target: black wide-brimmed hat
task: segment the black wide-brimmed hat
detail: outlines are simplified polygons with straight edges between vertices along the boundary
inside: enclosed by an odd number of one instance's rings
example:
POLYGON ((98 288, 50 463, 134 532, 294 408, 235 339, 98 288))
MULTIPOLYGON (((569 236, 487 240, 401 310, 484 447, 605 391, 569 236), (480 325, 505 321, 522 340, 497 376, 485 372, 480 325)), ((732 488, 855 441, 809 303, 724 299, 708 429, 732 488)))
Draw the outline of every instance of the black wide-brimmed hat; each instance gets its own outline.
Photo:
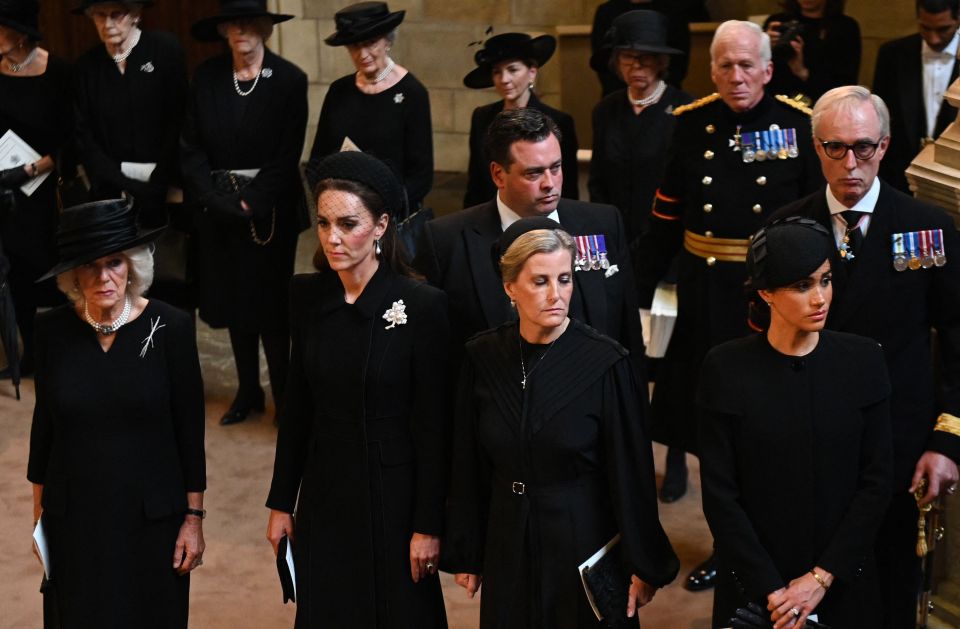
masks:
POLYGON ((556 48, 556 39, 549 35, 542 35, 534 37, 525 33, 510 32, 497 35, 490 38, 484 43, 484 47, 475 53, 474 60, 478 67, 469 72, 463 79, 463 83, 466 87, 474 89, 481 89, 493 86, 492 72, 495 64, 508 60, 519 59, 525 62, 532 61, 538 66, 544 65, 552 56, 556 48))
POLYGON ((362 184, 375 192, 383 199, 388 214, 395 217, 404 215, 406 195, 396 175, 388 165, 372 155, 358 151, 344 151, 330 154, 319 162, 311 173, 313 179, 318 182, 324 179, 342 179, 362 184))
POLYGON ((604 35, 601 46, 593 53, 590 64, 593 68, 606 67, 614 50, 629 50, 646 53, 675 55, 683 52, 667 45, 668 18, 659 12, 647 10, 633 10, 622 14, 613 20, 611 26, 604 35))
POLYGON ((808 277, 833 255, 835 248, 834 236, 824 226, 811 219, 795 216, 780 220, 756 232, 751 241, 746 260, 748 278, 747 287, 753 290, 770 290, 787 286, 808 277))
POLYGON ((84 14, 90 7, 100 4, 111 4, 116 3, 128 5, 138 4, 146 7, 154 4, 154 0, 82 0, 80 6, 72 10, 72 14, 80 15, 84 14))
POLYGON ((370 40, 386 34, 396 28, 403 20, 405 16, 405 11, 390 12, 387 3, 376 1, 367 1, 350 5, 336 12, 334 19, 336 31, 325 39, 326 44, 332 46, 341 46, 370 40))
POLYGON ((200 19, 192 25, 190 31, 193 37, 200 41, 211 42, 220 41, 222 38, 218 30, 218 26, 223 23, 243 19, 251 19, 263 17, 269 18, 275 24, 287 21, 295 17, 291 14, 276 14, 267 10, 266 0, 220 0, 220 10, 218 14, 200 19))
POLYGON ((38 19, 39 5, 37 0, 0 0, 0 24, 8 27, 29 37, 34 40, 41 40, 42 36, 38 26, 38 19))
POLYGON ((102 257, 117 253, 149 242, 157 238, 164 228, 143 230, 138 227, 132 198, 97 201, 83 204, 64 209, 59 218, 59 224, 56 232, 57 264, 36 281, 39 282, 102 257))

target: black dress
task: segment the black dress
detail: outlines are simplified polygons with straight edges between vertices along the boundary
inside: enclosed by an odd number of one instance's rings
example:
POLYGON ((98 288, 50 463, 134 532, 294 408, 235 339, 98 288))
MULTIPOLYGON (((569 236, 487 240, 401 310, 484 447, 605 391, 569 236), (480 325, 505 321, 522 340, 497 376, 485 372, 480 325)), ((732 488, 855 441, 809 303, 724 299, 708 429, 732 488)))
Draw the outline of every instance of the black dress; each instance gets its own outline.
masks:
POLYGON ((477 574, 483 576, 480 626, 484 629, 528 628, 577 629, 599 626, 583 590, 577 567, 620 532, 625 569, 658 588, 675 578, 679 564, 658 519, 652 458, 638 386, 626 349, 573 319, 566 330, 533 366, 529 346, 524 348, 527 382, 523 390, 518 324, 512 322, 480 334, 468 342, 458 390, 453 458, 454 462, 443 569, 450 572, 477 574))
MULTIPOLYGON (((3 254, 7 256, 11 265, 9 279, 16 310, 17 321, 25 343, 24 354, 28 363, 32 360, 33 320, 37 307, 57 305, 63 300, 52 279, 37 285, 34 281, 53 266, 56 261, 54 237, 58 220, 57 193, 57 171, 53 171, 31 196, 24 195, 19 189, 15 189, 15 208, 0 213, 0 233, 3 254)), ((62 156, 72 137, 71 67, 64 61, 50 54, 46 72, 39 76, 15 77, 0 74, 0 135, 12 130, 41 155, 51 155, 59 168, 62 156)))
POLYGON ((169 33, 144 31, 126 61, 125 72, 121 74, 103 44, 96 45, 81 56, 76 65, 76 135, 80 159, 91 182, 93 198, 118 198, 122 190, 132 194, 137 202, 141 222, 152 225, 165 223, 167 219, 165 203, 168 188, 179 181, 178 143, 186 101, 187 79, 185 56, 179 41, 169 33), (148 183, 130 179, 121 173, 121 162, 157 163, 148 183))
POLYGON ((411 211, 415 211, 431 189, 434 169, 430 101, 426 87, 409 71, 397 84, 377 94, 365 94, 356 87, 354 73, 341 78, 331 84, 323 103, 309 160, 313 166, 325 156, 340 151, 345 139, 349 138, 360 150, 371 154, 385 162, 393 169, 405 187, 411 211))
POLYGON ((692 100, 688 94, 668 84, 662 98, 636 115, 624 89, 613 92, 600 101, 593 110, 593 148, 588 185, 591 202, 612 204, 622 212, 629 244, 635 247, 637 238, 647 230, 649 213, 657 187, 662 179, 666 166, 666 157, 676 122, 672 113, 675 108, 692 100))
MULTIPOLYGON (((286 334, 289 279, 293 274, 296 239, 300 229, 297 212, 302 209, 303 193, 298 167, 303 146, 307 115, 307 76, 294 65, 266 49, 259 83, 250 95, 241 98, 233 87, 231 54, 211 58, 196 68, 181 149, 187 201, 196 211, 194 215, 198 240, 198 300, 200 317, 214 328, 226 327, 247 332, 277 331, 286 334), (217 170, 241 170, 260 169, 252 181, 238 196, 253 210, 253 226, 262 245, 254 241, 250 220, 222 216, 206 208, 205 201, 216 194, 211 172, 217 170)), ((240 85, 245 91, 252 88, 252 82, 240 85)))
POLYGON ((447 458, 444 448, 445 415, 443 406, 449 334, 444 294, 430 286, 398 275, 383 263, 354 304, 346 304, 339 276, 331 271, 294 277, 291 287, 292 359, 285 411, 281 416, 273 479, 267 507, 296 515, 295 556, 298 592, 296 628, 347 627, 359 629, 430 629, 447 627, 438 575, 412 582, 408 547, 413 532, 438 536, 442 534, 447 458), (403 310, 407 321, 393 325, 383 318, 387 310, 403 310))
POLYGON ((775 48, 773 52, 774 70, 773 76, 766 89, 769 94, 781 94, 793 97, 800 92, 814 102, 827 91, 835 87, 858 84, 859 69, 861 57, 861 38, 859 26, 856 20, 843 14, 821 18, 812 18, 784 13, 778 13, 768 17, 763 26, 764 30, 771 21, 787 22, 795 19, 800 23, 802 30, 804 63, 810 74, 805 82, 790 71, 788 63, 793 54, 791 49, 775 48))
POLYGON ((820 621, 834 627, 876 626, 882 610, 872 545, 890 498, 892 471, 888 378, 882 351, 873 340, 848 334, 823 330, 815 350, 803 357, 786 356, 773 349, 763 334, 728 342, 713 349, 704 362, 699 387, 701 468, 705 514, 715 539, 722 572, 714 600, 714 627, 724 627, 736 608, 752 600, 766 607, 766 596, 819 565, 836 577, 816 611, 820 621))
POLYGON ((119 329, 110 350, 103 352, 95 331, 78 316, 71 306, 63 306, 37 316, 36 406, 34 412, 27 477, 32 483, 43 484, 43 520, 50 546, 51 572, 59 614, 63 627, 144 628, 187 628, 189 576, 178 577, 172 567, 173 548, 187 507, 186 494, 205 490, 204 423, 203 389, 193 325, 189 314, 152 299, 138 318, 119 329), (91 552, 102 556, 91 560, 91 552))
MULTIPOLYGON (((500 100, 474 109, 471 120, 469 139, 469 158, 467 187, 464 199, 464 208, 488 202, 495 198, 498 190, 490 175, 490 160, 484 149, 484 141, 487 131, 497 114, 503 112, 504 102, 500 100)), ((578 144, 573 117, 568 114, 555 109, 543 103, 531 91, 527 106, 540 111, 554 120, 560 131, 562 170, 564 177, 561 193, 562 197, 575 200, 579 200, 579 164, 577 158, 578 144)))

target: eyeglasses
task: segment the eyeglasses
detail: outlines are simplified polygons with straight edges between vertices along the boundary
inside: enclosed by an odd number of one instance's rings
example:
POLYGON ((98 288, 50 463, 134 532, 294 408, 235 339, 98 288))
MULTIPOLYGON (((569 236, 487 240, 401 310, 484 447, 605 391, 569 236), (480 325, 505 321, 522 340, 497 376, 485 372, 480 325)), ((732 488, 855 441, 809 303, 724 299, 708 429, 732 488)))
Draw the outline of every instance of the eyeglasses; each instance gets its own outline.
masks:
POLYGON ((649 69, 657 67, 658 63, 657 57, 653 55, 643 54, 635 54, 620 52, 618 59, 620 64, 624 66, 629 66, 638 65, 642 68, 649 69))
POLYGON ((820 142, 825 154, 830 158, 836 160, 841 160, 845 158, 848 151, 852 151, 858 160, 869 160, 874 156, 882 140, 874 143, 862 141, 851 144, 847 144, 837 141, 825 141, 820 138, 820 142))

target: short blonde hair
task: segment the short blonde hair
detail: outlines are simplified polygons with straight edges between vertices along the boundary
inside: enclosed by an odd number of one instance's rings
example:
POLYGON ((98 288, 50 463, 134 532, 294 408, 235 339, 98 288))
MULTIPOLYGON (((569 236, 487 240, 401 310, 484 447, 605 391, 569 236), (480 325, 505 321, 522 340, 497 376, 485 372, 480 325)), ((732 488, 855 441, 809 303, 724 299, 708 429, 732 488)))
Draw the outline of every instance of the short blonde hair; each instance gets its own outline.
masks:
POLYGON ((872 105, 880 125, 881 137, 890 136, 890 114, 885 102, 878 96, 865 87, 857 85, 848 85, 831 89, 822 95, 815 104, 811 116, 811 126, 815 137, 817 133, 817 128, 824 115, 831 111, 852 111, 864 103, 868 102, 872 105))
MULTIPOLYGON (((154 277, 153 245, 141 245, 121 252, 128 264, 128 282, 127 293, 138 297, 144 295, 152 284, 154 277)), ((79 303, 83 298, 76 276, 76 267, 57 275, 56 281, 58 287, 72 303, 79 303)))
POLYGON ((537 229, 525 233, 517 237, 500 259, 500 269, 503 282, 514 282, 522 270, 528 259, 537 254, 544 253, 552 253, 562 249, 571 254, 571 273, 573 269, 573 261, 576 255, 576 248, 572 237, 566 232, 560 229, 537 229))

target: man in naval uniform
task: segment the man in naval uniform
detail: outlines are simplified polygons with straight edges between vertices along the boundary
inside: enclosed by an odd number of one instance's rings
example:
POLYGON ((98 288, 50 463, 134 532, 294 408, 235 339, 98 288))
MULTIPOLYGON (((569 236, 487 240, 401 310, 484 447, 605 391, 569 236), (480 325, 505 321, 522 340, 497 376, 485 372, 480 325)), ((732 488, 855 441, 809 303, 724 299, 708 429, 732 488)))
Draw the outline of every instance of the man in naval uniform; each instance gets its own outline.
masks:
POLYGON ((447 292, 454 348, 453 360, 458 366, 464 342, 474 334, 515 318, 502 285, 497 265, 499 253, 493 249, 503 231, 520 218, 538 216, 552 218, 577 241, 578 253, 570 315, 622 343, 636 358, 636 366, 642 366, 644 349, 635 284, 624 228, 619 211, 613 206, 575 201, 559 197, 563 181, 559 129, 549 117, 534 108, 501 111, 487 130, 486 144, 491 176, 499 192, 488 202, 427 222, 413 265, 433 285, 447 292))
MULTIPOLYGON (((718 27, 711 45, 711 76, 718 92, 675 110, 677 121, 664 179, 657 193, 650 219, 650 229, 638 252, 637 276, 641 306, 649 309, 657 282, 663 279, 673 259, 677 257, 678 317, 667 352, 658 368, 652 403, 653 438, 676 449, 696 453, 696 410, 694 398, 700 366, 710 347, 750 333, 745 292, 745 258, 749 238, 774 210, 817 189, 823 182, 811 143, 809 109, 785 96, 770 97, 763 92, 773 73, 769 38, 756 24, 729 20, 718 27)), ((693 591, 714 587, 717 573, 714 555, 691 573, 685 585, 693 591)), ((680 457, 670 456, 661 497, 671 484, 678 486, 680 495, 686 490, 687 472, 681 451, 680 457)))
POLYGON ((953 493, 958 479, 957 463, 960 459, 960 238, 950 217, 943 211, 907 196, 876 176, 890 144, 890 116, 882 99, 860 86, 846 86, 827 91, 815 105, 812 119, 816 150, 828 186, 778 211, 773 219, 798 215, 816 220, 834 233, 838 251, 831 262, 834 288, 826 327, 872 338, 883 347, 892 385, 890 412, 893 429, 893 496, 876 542, 876 572, 884 605, 884 626, 893 629, 914 627, 921 579, 920 562, 915 552, 918 511, 913 493, 924 478, 928 483, 921 502, 928 503, 942 493, 953 493), (936 339, 938 361, 934 357, 932 338, 936 339), (938 362, 939 379, 933 376, 938 362))

